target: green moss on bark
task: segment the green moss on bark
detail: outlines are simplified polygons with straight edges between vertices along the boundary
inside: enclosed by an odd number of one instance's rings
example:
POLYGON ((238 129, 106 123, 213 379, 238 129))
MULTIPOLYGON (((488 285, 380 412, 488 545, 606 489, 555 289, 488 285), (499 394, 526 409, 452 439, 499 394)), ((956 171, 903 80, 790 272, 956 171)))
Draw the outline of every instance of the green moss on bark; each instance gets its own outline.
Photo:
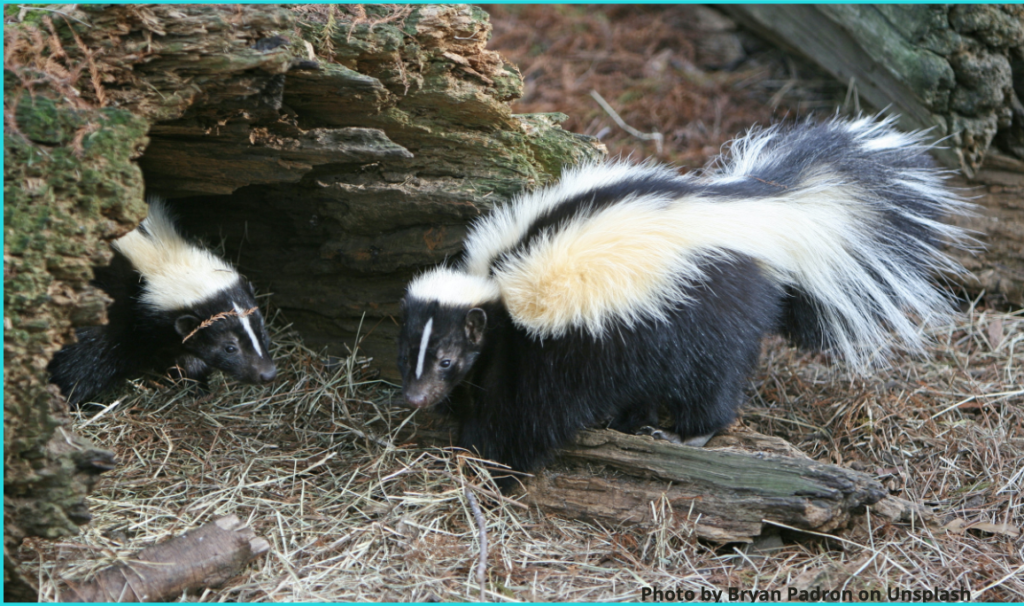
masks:
POLYGON ((112 456, 73 436, 54 444, 55 429, 65 422, 64 407, 53 386, 49 386, 45 366, 55 350, 68 339, 73 321, 97 321, 103 318, 83 316, 80 309, 93 309, 93 316, 103 314, 104 306, 89 303, 98 296, 88 286, 94 264, 105 262, 110 256, 108 241, 132 228, 144 214, 142 174, 133 161, 145 143, 146 121, 117 109, 83 110, 36 93, 34 98, 23 92, 9 103, 17 108, 4 136, 4 305, 5 327, 4 355, 5 505, 9 514, 6 532, 14 538, 35 534, 52 538, 77 533, 76 526, 89 518, 83 500, 96 471, 80 468, 77 458, 84 451, 103 459, 112 456))

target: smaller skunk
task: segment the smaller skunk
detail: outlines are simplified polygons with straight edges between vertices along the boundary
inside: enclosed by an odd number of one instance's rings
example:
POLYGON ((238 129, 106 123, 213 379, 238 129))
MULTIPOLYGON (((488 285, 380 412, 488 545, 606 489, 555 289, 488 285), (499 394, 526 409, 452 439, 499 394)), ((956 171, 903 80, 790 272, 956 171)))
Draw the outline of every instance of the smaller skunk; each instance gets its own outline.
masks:
POLYGON ((461 421, 459 445, 520 471, 530 471, 583 428, 604 424, 625 432, 656 423, 662 406, 673 414, 675 433, 693 439, 715 433, 733 421, 747 381, 758 361, 763 336, 778 331, 805 348, 837 350, 857 370, 877 364, 896 340, 919 351, 923 341, 919 326, 943 320, 953 311, 948 297, 930 281, 934 272, 963 270, 939 249, 943 242, 963 243, 964 233, 942 221, 943 215, 965 211, 967 205, 945 186, 920 136, 895 131, 892 120, 861 119, 754 130, 732 144, 730 154, 702 176, 680 175, 665 167, 609 162, 568 169, 559 183, 521 195, 476 223, 469 232, 460 265, 430 270, 412 281, 403 300, 404 317, 398 343, 404 398, 415 407, 441 405, 461 421))
POLYGON ((164 202, 152 196, 149 200, 149 215, 138 228, 113 242, 114 258, 108 267, 97 269, 94 284, 113 298, 106 325, 81 328, 76 331, 77 341, 56 352, 48 367, 52 382, 57 385, 72 406, 88 401, 125 378, 136 377, 149 370, 162 371, 170 370, 205 387, 212 369, 220 369, 237 380, 249 383, 272 382, 277 370, 269 352, 270 341, 250 283, 216 255, 189 242, 179 234, 164 202))

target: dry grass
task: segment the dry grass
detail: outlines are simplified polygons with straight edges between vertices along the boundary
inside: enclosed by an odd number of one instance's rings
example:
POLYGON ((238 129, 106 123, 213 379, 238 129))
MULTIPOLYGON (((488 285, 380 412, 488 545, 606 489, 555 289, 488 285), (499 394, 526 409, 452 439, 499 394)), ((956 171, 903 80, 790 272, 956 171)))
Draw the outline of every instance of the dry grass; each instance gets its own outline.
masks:
POLYGON ((392 404, 395 394, 387 384, 367 379, 367 361, 354 356, 331 368, 285 328, 273 331, 280 380, 266 389, 215 382, 211 395, 199 400, 174 386, 141 381, 128 388, 105 415, 78 413, 75 430, 116 451, 121 467, 109 473, 90 503, 96 518, 76 540, 57 543, 27 540, 19 555, 40 583, 42 599, 53 599, 61 578, 80 578, 147 545, 230 513, 240 516, 272 544, 272 552, 224 588, 188 598, 212 601, 478 600, 476 572, 480 541, 463 486, 470 486, 482 504, 490 542, 485 600, 638 600, 645 586, 699 590, 812 588, 859 589, 991 588, 976 597, 988 600, 1024 600, 1024 540, 1013 532, 1024 525, 1024 406, 1024 315, 970 310, 961 324, 939 331, 929 359, 897 359, 892 368, 869 378, 850 379, 821 354, 805 354, 771 340, 744 417, 756 430, 786 437, 817 459, 863 469, 880 477, 894 494, 932 505, 947 528, 883 524, 865 515, 835 539, 788 536, 771 551, 703 544, 691 536, 686 521, 664 513, 651 526, 610 528, 555 517, 488 496, 493 488, 480 478, 481 463, 465 455, 395 443, 393 435, 413 414, 392 404))

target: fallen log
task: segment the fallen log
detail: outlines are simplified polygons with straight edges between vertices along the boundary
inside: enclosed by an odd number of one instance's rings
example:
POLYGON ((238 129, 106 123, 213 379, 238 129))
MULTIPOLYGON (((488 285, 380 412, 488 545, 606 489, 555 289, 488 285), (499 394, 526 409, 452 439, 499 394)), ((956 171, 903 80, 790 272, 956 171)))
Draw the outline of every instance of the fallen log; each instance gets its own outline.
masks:
MULTIPOLYGON (((923 507, 888 496, 882 485, 868 474, 812 460, 785 440, 734 427, 712 439, 703 449, 610 430, 586 430, 574 442, 560 451, 557 461, 524 482, 527 502, 556 515, 614 524, 650 524, 669 514, 677 522, 690 525, 696 537, 718 543, 751 542, 770 524, 817 532, 830 532, 843 526, 870 505, 873 513, 894 522, 928 522, 932 515, 923 507)), ((425 446, 450 446, 458 432, 444 422, 436 420, 398 436, 425 446)))
POLYGON ((59 601, 78 602, 122 602, 163 601, 176 598, 186 591, 219 586, 238 574, 247 563, 269 550, 269 543, 240 522, 236 516, 230 515, 159 544, 149 547, 121 562, 101 571, 88 581, 80 583, 68 583, 69 589, 61 594, 59 601))
POLYGON ((835 5, 722 5, 722 9, 743 24, 776 43, 806 55, 843 82, 852 82, 866 101, 878 109, 890 107, 900 116, 900 125, 907 130, 934 128, 931 135, 944 143, 933 152, 945 165, 961 169, 969 177, 974 176, 998 132, 1004 151, 1015 155, 1024 151, 1020 143, 1024 134, 1024 110, 1014 91, 1019 75, 1014 75, 1016 56, 1024 46, 1024 28, 1020 24, 1024 11, 1012 5, 961 6, 953 5, 835 5))
POLYGON ((967 251, 948 251, 973 274, 971 279, 951 275, 952 282, 965 286, 971 299, 983 291, 989 304, 1024 306, 1024 223, 1020 196, 1024 190, 1024 103, 1024 8, 1012 5, 867 5, 753 5, 720 5, 722 10, 758 34, 819 64, 877 109, 890 108, 904 130, 931 129, 930 136, 943 142, 932 150, 938 160, 949 167, 961 169, 968 180, 954 180, 978 207, 972 216, 954 218, 957 224, 972 231, 983 246, 967 251))

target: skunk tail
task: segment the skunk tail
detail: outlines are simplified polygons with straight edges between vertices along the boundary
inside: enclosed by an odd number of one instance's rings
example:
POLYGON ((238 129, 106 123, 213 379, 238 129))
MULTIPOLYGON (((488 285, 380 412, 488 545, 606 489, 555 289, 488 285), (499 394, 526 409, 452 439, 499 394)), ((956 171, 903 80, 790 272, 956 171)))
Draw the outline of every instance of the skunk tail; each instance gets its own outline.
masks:
POLYGON ((733 143, 729 159, 705 177, 709 189, 733 190, 731 198, 744 189, 766 202, 774 198, 797 212, 777 212, 777 220, 763 226, 770 236, 760 240, 766 251, 776 245, 787 250, 765 255, 752 250, 785 285, 787 296, 780 330, 793 341, 806 347, 838 350, 858 369, 883 360, 892 340, 887 331, 892 330, 911 351, 923 346, 921 326, 947 320, 952 310, 950 296, 932 283, 933 274, 961 274, 964 268, 939 250, 944 242, 964 246, 970 240, 960 228, 941 222, 944 215, 968 213, 971 207, 943 184, 947 172, 936 168, 921 133, 907 134, 894 130, 892 117, 881 120, 862 118, 851 121, 836 119, 819 125, 807 124, 786 131, 777 127, 753 132, 733 143))

